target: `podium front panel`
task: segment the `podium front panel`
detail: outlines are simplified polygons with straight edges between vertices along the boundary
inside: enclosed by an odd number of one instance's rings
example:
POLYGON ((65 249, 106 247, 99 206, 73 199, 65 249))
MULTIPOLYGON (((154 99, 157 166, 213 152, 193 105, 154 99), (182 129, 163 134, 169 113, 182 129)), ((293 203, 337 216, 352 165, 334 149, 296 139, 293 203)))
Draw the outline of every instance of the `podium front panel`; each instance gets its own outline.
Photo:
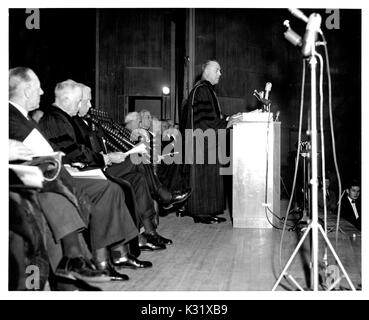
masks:
POLYGON ((277 122, 247 121, 236 124, 233 129, 232 161, 233 179, 233 194, 232 205, 233 227, 238 228, 272 228, 273 218, 273 213, 279 216, 280 210, 280 122, 277 122))

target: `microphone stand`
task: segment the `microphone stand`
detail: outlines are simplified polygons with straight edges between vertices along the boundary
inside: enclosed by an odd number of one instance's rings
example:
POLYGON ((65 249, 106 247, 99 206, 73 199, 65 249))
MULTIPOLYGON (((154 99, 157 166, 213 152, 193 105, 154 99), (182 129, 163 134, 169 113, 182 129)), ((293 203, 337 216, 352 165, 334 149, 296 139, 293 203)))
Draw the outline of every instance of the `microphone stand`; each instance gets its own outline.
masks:
MULTIPOLYGON (((311 74, 311 156, 311 178, 312 202, 311 206, 312 212, 312 218, 308 226, 299 242, 279 277, 272 289, 273 292, 277 287, 284 276, 287 275, 301 291, 302 289, 291 276, 286 272, 300 248, 310 231, 312 232, 311 246, 312 266, 312 278, 313 290, 318 292, 319 276, 318 245, 318 231, 320 231, 326 243, 330 249, 340 267, 350 286, 353 291, 356 291, 341 262, 335 251, 322 227, 318 222, 318 168, 317 135, 317 106, 316 101, 317 97, 316 86, 316 67, 317 63, 315 43, 314 41, 311 48, 311 53, 309 58, 309 62, 311 74)), ((328 290, 335 286, 337 281, 335 281, 328 290)))

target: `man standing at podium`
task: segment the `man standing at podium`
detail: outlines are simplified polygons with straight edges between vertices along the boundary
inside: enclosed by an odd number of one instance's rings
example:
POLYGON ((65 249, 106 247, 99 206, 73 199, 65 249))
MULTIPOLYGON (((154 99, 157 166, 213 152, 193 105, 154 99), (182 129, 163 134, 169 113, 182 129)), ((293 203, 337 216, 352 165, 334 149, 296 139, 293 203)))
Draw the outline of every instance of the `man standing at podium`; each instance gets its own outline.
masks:
MULTIPOLYGON (((196 83, 190 94, 186 105, 182 114, 180 126, 182 137, 185 137, 185 130, 190 129, 194 130, 199 129, 203 131, 210 129, 215 131, 215 141, 210 141, 213 139, 204 139, 204 148, 201 150, 194 148, 193 153, 194 164, 185 166, 188 169, 187 176, 189 180, 189 184, 192 189, 192 195, 188 202, 188 211, 192 216, 195 223, 204 223, 208 224, 224 222, 227 219, 217 216, 224 213, 225 206, 223 178, 220 174, 220 168, 221 166, 217 157, 219 145, 217 139, 219 129, 225 129, 230 127, 240 119, 240 113, 229 117, 223 115, 214 89, 214 85, 218 84, 221 74, 221 67, 217 61, 211 60, 205 63, 202 67, 202 77, 200 81, 196 83), (210 151, 215 148, 216 159, 214 164, 208 163, 210 151), (196 153, 204 153, 204 163, 196 163, 196 153)), ((194 147, 196 145, 195 139, 192 138, 194 147)))

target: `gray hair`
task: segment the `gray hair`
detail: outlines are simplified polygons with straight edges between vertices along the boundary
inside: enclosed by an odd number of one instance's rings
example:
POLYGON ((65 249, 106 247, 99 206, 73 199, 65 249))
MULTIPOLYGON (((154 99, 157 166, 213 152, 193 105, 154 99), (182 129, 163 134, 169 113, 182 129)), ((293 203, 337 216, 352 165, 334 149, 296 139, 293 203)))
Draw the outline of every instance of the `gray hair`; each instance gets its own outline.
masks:
POLYGON ((33 79, 30 77, 30 73, 33 72, 32 69, 25 67, 17 67, 9 70, 9 99, 13 98, 17 93, 18 89, 21 84, 30 82, 33 79))
POLYGON ((74 91, 75 89, 80 88, 82 89, 80 85, 76 82, 73 80, 69 79, 62 82, 58 83, 57 84, 54 91, 56 99, 57 98, 61 98, 65 95, 64 94, 70 91, 74 91))
POLYGON ((214 60, 208 60, 203 64, 202 65, 202 72, 204 72, 207 67, 212 63, 218 63, 216 64, 220 65, 218 61, 214 60))
POLYGON ((124 121, 125 124, 129 123, 129 122, 137 120, 140 116, 141 115, 137 112, 131 112, 127 114, 124 121))
POLYGON ((139 110, 141 111, 139 112, 142 118, 142 115, 143 117, 145 113, 147 113, 151 114, 151 112, 150 111, 146 109, 141 109, 143 110, 139 110))

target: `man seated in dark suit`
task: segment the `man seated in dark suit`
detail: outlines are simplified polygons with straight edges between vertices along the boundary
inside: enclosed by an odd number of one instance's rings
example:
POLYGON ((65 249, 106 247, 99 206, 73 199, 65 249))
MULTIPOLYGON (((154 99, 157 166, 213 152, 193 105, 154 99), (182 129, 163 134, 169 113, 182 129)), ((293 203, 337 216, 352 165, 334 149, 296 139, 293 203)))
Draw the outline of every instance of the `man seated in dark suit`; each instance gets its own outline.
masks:
MULTIPOLYGON (((179 133, 179 131, 173 128, 169 129, 169 123, 165 121, 160 121, 151 115, 150 111, 143 109, 137 114, 134 112, 128 113, 125 119, 125 128, 134 132, 136 131, 140 133, 144 131, 142 136, 149 141, 151 149, 151 157, 153 160, 155 171, 155 177, 156 183, 163 185, 174 193, 179 192, 176 190, 185 190, 191 195, 191 190, 183 178, 180 170, 181 166, 175 162, 175 159, 170 159, 170 154, 176 150, 176 137, 179 133), (165 123, 168 124, 168 129, 165 128, 165 123)), ((181 203, 173 208, 169 207, 160 214, 165 215, 172 211, 177 211, 177 214, 181 215, 185 215, 186 208, 185 203, 181 203)), ((151 168, 150 165, 146 165, 145 169, 151 168)))
POLYGON ((341 217, 352 224, 357 229, 361 232, 361 212, 360 189, 360 183, 356 180, 352 180, 348 185, 347 190, 346 188, 345 193, 341 199, 341 214, 340 212, 341 217))
POLYGON ((108 178, 116 182, 122 181, 129 182, 135 191, 137 212, 143 225, 146 242, 139 245, 142 250, 156 250, 165 249, 167 244, 172 244, 171 240, 163 237, 156 232, 156 227, 152 220, 155 215, 155 211, 146 180, 142 174, 136 170, 134 165, 128 161, 124 161, 127 156, 121 152, 115 152, 107 153, 95 151, 90 139, 91 135, 91 131, 87 125, 79 117, 75 117, 82 106, 83 98, 83 93, 81 85, 72 80, 67 80, 57 85, 55 91, 55 104, 47 109, 40 123, 43 132, 56 149, 62 151, 66 154, 65 159, 67 162, 72 164, 77 162, 92 167, 105 169, 106 174, 108 178))
MULTIPOLYGON (((161 161, 168 155, 164 156, 162 154, 163 141, 161 141, 163 133, 161 130, 161 122, 156 117, 152 117, 151 113, 148 110, 144 109, 139 112, 131 112, 126 115, 125 120, 125 128, 127 135, 132 137, 134 139, 138 134, 142 140, 143 140, 150 145, 150 155, 151 163, 140 166, 140 170, 148 177, 150 177, 149 182, 150 188, 159 187, 168 193, 170 192, 174 195, 185 194, 187 200, 191 194, 191 190, 189 188, 185 188, 183 184, 179 182, 174 186, 168 180, 180 178, 180 177, 172 172, 166 174, 174 174, 170 179, 167 176, 159 175, 161 161), (163 183, 164 180, 167 183, 163 183)), ((178 210, 181 206, 183 207, 185 203, 183 201, 175 203, 175 209, 173 205, 169 206, 162 206, 168 212, 174 209, 178 210)))
MULTIPOLYGON (((144 268, 152 266, 151 262, 138 260, 129 253, 128 243, 137 236, 138 232, 126 205, 124 194, 119 186, 107 180, 84 179, 72 178, 63 167, 60 173, 63 177, 63 183, 70 187, 71 191, 86 195, 90 203, 89 232, 94 259, 97 267, 118 280, 128 280, 127 276, 118 272, 110 264, 110 260, 116 268, 126 267, 133 268, 144 268)), ((9 138, 23 142, 35 153, 53 152, 54 150, 39 130, 35 122, 28 117, 28 112, 39 107, 40 97, 43 93, 37 75, 29 68, 19 67, 9 70, 9 138)), ((87 264, 85 259, 70 260, 75 257, 66 257, 59 263, 58 272, 69 274, 74 261, 78 268, 87 264)), ((65 227, 60 223, 56 222, 56 226, 65 227)), ((50 207, 50 214, 56 212, 50 207)))

